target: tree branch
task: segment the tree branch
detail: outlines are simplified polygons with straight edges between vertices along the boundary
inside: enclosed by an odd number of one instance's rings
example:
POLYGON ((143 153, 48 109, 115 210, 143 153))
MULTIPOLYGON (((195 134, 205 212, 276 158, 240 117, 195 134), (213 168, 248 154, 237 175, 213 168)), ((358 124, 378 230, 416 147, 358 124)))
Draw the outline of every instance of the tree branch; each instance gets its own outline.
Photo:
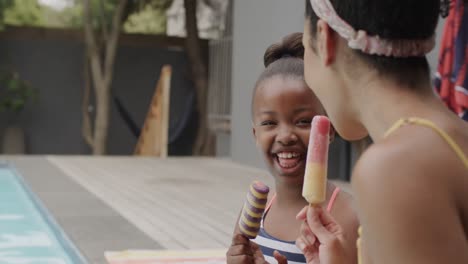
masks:
POLYGON ((90 0, 84 0, 83 13, 84 17, 83 18, 83 25, 85 38, 85 42, 88 47, 88 48, 92 48, 96 46, 96 44, 93 30, 92 21, 91 11, 90 0))
POLYGON ((103 42, 106 43, 108 39, 109 33, 108 34, 108 29, 106 21, 106 16, 104 8, 104 4, 103 1, 99 1, 99 16, 102 29, 103 38, 103 42))
POLYGON ((93 75, 94 84, 102 79, 103 74, 102 69, 101 62, 99 54, 100 53, 95 38, 92 23, 90 0, 84 0, 84 8, 83 12, 84 16, 84 27, 85 41, 90 58, 91 68, 93 75))
POLYGON ((121 31, 122 19, 125 10, 127 6, 127 0, 121 0, 118 5, 113 17, 112 26, 108 41, 107 40, 106 47, 105 62, 104 66, 105 74, 105 83, 108 84, 112 81, 114 63, 116 55, 116 51, 118 46, 118 39, 121 31))
POLYGON ((92 150, 94 148, 92 131, 91 118, 88 109, 89 105, 89 101, 91 90, 91 86, 89 68, 89 57, 87 53, 85 54, 84 69, 84 85, 85 85, 84 89, 82 105, 82 113, 83 117, 82 122, 82 135, 85 141, 89 146, 92 150))
POLYGON ((199 126, 197 132, 197 136, 195 144, 193 148, 193 154, 198 155, 212 155, 214 151, 213 138, 208 128, 207 111, 207 104, 208 82, 207 67, 202 56, 202 50, 200 40, 198 35, 197 18, 197 0, 184 0, 187 38, 186 36, 186 49, 191 67, 193 81, 196 89, 197 99, 197 108, 199 115, 199 126))

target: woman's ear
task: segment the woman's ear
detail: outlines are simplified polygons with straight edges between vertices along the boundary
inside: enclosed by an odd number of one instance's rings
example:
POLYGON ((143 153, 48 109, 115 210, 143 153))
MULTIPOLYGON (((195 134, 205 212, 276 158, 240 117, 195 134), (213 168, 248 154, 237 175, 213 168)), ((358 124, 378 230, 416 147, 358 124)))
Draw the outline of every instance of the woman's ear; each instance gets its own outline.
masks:
POLYGON ((334 62, 337 44, 337 39, 336 39, 333 31, 329 25, 323 20, 319 19, 317 22, 317 46, 318 54, 322 62, 326 66, 328 66, 334 62))

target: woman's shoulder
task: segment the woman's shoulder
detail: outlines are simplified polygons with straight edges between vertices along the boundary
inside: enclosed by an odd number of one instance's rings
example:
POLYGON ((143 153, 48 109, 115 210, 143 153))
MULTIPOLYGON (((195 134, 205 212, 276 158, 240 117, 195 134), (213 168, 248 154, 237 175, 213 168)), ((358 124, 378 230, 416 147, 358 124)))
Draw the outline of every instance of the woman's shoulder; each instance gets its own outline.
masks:
MULTIPOLYGON (((439 213, 431 209, 434 205, 438 206, 440 211, 445 210, 455 215, 456 212, 452 210, 454 206, 453 202, 458 194, 459 184, 456 165, 455 155, 453 151, 439 141, 427 145, 427 139, 413 138, 408 138, 404 140, 400 137, 374 144, 361 156, 354 169, 352 179, 352 187, 360 207, 360 213, 368 213, 361 210, 379 210, 383 208, 392 208, 392 212, 399 216, 404 215, 408 218, 416 212, 432 212, 435 216, 439 213)), ((382 210, 383 215, 387 210, 382 210)))
POLYGON ((403 136, 411 135, 414 131, 409 131, 375 144, 368 149, 362 156, 355 167, 352 178, 352 185, 359 208, 361 220, 365 223, 365 227, 369 241, 379 241, 379 245, 371 245, 388 252, 387 256, 392 256, 396 259, 408 259, 421 256, 422 252, 431 252, 425 257, 440 261, 435 257, 442 255, 448 256, 447 252, 451 252, 451 248, 459 247, 467 241, 464 235, 460 233, 460 216, 454 198, 456 194, 456 174, 453 166, 458 162, 454 153, 441 139, 427 131, 419 130, 419 137, 415 135, 404 139, 403 136), (419 243, 418 251, 411 252, 410 256, 399 254, 405 252, 398 249, 412 246, 419 243), (437 241, 453 241, 448 245, 439 246, 441 254, 437 255, 432 254, 437 241))
POLYGON ((378 188, 381 184, 383 188, 397 188, 401 185, 418 185, 426 188, 449 189, 453 188, 459 175, 467 171, 463 164, 449 145, 438 135, 429 130, 413 130, 408 127, 402 127, 401 132, 396 135, 380 141, 374 144, 367 149, 360 158, 354 168, 352 179, 353 190, 357 190, 361 187, 370 188, 378 188))

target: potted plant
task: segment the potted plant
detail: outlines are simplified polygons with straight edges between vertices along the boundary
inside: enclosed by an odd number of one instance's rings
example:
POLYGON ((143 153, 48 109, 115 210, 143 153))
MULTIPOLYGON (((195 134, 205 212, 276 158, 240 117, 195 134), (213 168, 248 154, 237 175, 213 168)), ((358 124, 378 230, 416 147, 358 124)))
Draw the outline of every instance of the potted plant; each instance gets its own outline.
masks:
POLYGON ((2 148, 4 154, 24 154, 25 150, 25 144, 24 133, 18 122, 19 117, 28 102, 37 99, 37 90, 30 86, 28 82, 21 79, 17 71, 2 69, 0 72, 0 113, 3 113, 4 119, 6 122, 6 128, 4 132, 2 148))

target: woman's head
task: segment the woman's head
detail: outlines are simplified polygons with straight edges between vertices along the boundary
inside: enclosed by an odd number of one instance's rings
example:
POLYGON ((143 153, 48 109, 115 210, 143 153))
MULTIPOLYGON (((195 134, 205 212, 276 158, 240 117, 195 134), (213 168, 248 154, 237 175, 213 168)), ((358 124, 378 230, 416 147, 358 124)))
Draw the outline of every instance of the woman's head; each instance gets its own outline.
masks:
POLYGON ((305 167, 305 162, 311 121, 314 116, 326 114, 324 109, 312 91, 305 83, 303 73, 304 73, 302 36, 299 32, 286 37, 280 42, 269 47, 265 53, 264 60, 266 68, 257 81, 254 91, 252 102, 252 111, 253 131, 257 145, 263 154, 270 171, 278 180, 297 185, 302 184, 305 167))
POLYGON ((346 98, 350 97, 353 88, 351 84, 356 80, 366 78, 370 75, 394 84, 402 89, 417 93, 429 93, 429 68, 428 63, 424 55, 433 47, 433 38, 438 19, 440 0, 409 0, 405 1, 385 0, 377 1, 373 0, 314 0, 314 8, 310 0, 306 0, 306 17, 304 37, 303 41, 305 46, 305 78, 307 82, 311 81, 318 86, 312 88, 324 105, 338 131, 346 137, 352 139, 364 136, 366 133, 349 134, 345 131, 352 126, 358 126, 351 115, 356 113, 347 109, 346 98), (320 19, 316 12, 318 5, 327 5, 329 1, 339 18, 356 31, 365 32, 364 37, 360 41, 366 48, 356 48, 356 43, 344 39, 341 34, 337 34, 326 20, 320 19), (374 53, 375 46, 382 51, 388 51, 388 47, 392 47, 393 52, 374 53), (386 44, 384 45, 369 45, 372 41, 386 44))

